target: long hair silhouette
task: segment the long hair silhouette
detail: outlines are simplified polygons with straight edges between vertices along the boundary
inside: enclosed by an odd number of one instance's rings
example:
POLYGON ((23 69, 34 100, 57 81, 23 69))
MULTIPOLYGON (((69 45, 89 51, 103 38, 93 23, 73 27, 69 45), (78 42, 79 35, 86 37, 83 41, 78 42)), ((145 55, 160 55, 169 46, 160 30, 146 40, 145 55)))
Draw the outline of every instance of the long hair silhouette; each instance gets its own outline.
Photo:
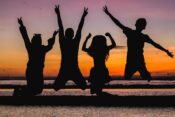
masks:
POLYGON ((101 57, 106 59, 106 61, 109 55, 109 52, 106 39, 105 37, 101 35, 96 35, 98 36, 94 36, 92 40, 92 42, 89 48, 88 54, 91 56, 99 56, 94 54, 101 54, 101 57))
POLYGON ((107 35, 110 39, 112 43, 112 45, 110 46, 107 45, 107 41, 105 36, 101 35, 97 35, 93 37, 91 44, 89 48, 86 48, 86 45, 88 40, 91 36, 91 34, 88 35, 83 45, 82 50, 86 52, 93 58, 94 62, 94 66, 95 67, 91 68, 90 75, 88 80, 91 84, 90 86, 90 90, 91 94, 95 94, 100 95, 102 94, 102 90, 104 86, 104 84, 110 81, 111 79, 109 75, 109 72, 107 68, 105 63, 109 55, 109 51, 115 47, 116 47, 116 45, 112 37, 109 33, 106 33, 106 37, 107 35))

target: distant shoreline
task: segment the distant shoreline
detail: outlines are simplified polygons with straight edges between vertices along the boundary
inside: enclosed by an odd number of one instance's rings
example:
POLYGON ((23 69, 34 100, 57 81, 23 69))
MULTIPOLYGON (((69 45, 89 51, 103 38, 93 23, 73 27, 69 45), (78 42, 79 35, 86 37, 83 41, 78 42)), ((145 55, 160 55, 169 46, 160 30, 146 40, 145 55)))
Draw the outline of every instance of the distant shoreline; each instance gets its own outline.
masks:
MULTIPOLYGON (((2 76, 1 75, 0 80, 25 80, 25 77, 21 76, 9 77, 11 76, 2 76)), ((152 80, 175 80, 175 76, 154 76, 153 75, 152 80)), ((112 80, 124 80, 124 77, 122 76, 112 76, 112 78, 111 76, 112 80)), ((131 80, 142 80, 141 77, 137 76, 133 76, 131 80)), ((55 77, 45 77, 44 80, 54 80, 57 78, 55 77)), ((85 79, 88 79, 88 77, 85 77, 85 79)))

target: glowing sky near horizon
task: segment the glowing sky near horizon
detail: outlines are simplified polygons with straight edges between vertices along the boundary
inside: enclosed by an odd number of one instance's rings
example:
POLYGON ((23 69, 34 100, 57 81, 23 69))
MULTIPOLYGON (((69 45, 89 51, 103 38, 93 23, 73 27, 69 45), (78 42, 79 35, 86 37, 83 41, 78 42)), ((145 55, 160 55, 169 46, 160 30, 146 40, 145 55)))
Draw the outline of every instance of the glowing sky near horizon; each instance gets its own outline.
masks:
MULTIPOLYGON (((83 11, 84 6, 89 8, 89 13, 87 17, 83 28, 81 41, 80 48, 81 49, 83 41, 85 40, 85 36, 90 32, 94 35, 99 34, 104 34, 109 31, 115 39, 117 45, 126 46, 126 36, 122 32, 105 14, 102 10, 103 5, 108 5, 109 11, 125 25, 134 29, 134 25, 137 18, 144 17, 147 19, 148 25, 144 33, 148 34, 152 39, 170 50, 175 53, 175 16, 174 12, 175 8, 175 0, 36 0, 1 0, 0 3, 0 72, 0 76, 22 76, 25 74, 25 70, 27 61, 27 55, 24 44, 22 39, 18 28, 17 17, 23 16, 24 25, 25 24, 29 33, 30 39, 34 33, 41 33, 43 40, 43 44, 47 45, 47 39, 51 37, 54 30, 58 29, 57 20, 54 10, 54 6, 59 3, 60 7, 63 23, 66 30, 67 27, 72 27, 76 31, 81 16, 83 11)), ((149 71, 155 75, 168 74, 175 74, 175 59, 171 59, 164 53, 156 49, 149 44, 145 44, 145 57, 149 71)), ((107 62, 108 67, 111 75, 123 75, 126 58, 126 52, 127 48, 122 49, 116 49, 110 52, 110 56, 107 62)), ((45 76, 55 76, 58 74, 60 63, 60 53, 59 44, 57 40, 52 50, 48 53, 46 57, 45 68, 44 72, 45 76)), ((91 58, 85 53, 80 50, 79 53, 79 65, 83 74, 87 76, 91 67, 93 66, 92 58, 91 58)), ((58 36, 56 39, 58 40, 58 36)))

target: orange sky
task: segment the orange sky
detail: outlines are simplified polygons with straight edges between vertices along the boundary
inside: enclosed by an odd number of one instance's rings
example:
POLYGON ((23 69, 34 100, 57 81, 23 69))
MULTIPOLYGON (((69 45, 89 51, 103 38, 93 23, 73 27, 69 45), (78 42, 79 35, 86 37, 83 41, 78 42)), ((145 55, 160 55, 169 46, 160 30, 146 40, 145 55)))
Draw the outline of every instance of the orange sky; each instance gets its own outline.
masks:
MULTIPOLYGON (((174 75, 175 65, 174 66, 175 60, 175 59, 170 58, 164 53, 154 48, 152 49, 145 50, 145 60, 147 64, 146 64, 149 70, 152 74, 153 75, 167 75, 169 74, 174 75)), ((0 59, 0 60, 4 62, 0 64, 3 68, 4 69, 1 68, 0 72, 1 76, 24 76, 25 72, 26 65, 27 61, 27 54, 25 53, 15 53, 15 55, 17 56, 13 57, 13 61, 11 61, 9 60, 9 56, 4 57, 4 60, 0 59)), ((109 58, 106 63, 111 75, 114 76, 118 76, 118 75, 122 76, 123 75, 126 61, 126 49, 115 49, 110 52, 110 54, 109 58)), ((55 76, 58 74, 60 63, 60 56, 58 53, 54 53, 54 51, 52 52, 47 54, 46 59, 44 72, 45 76, 55 76)), ((82 72, 85 76, 88 76, 90 71, 91 67, 93 67, 93 61, 91 57, 85 53, 84 52, 80 52, 79 57, 79 65, 82 72)), ((175 50, 173 47, 171 50, 175 50)))
MULTIPOLYGON (((175 37, 174 33, 175 29, 175 17, 174 13, 175 7, 174 8, 175 0, 169 0, 168 1, 162 0, 158 2, 150 0, 145 1, 135 0, 100 0, 98 1, 90 0, 36 0, 20 0, 16 1, 8 0, 2 0, 0 6, 0 37, 1 41, 0 46, 0 76, 24 76, 26 67, 27 60, 27 53, 22 39, 18 28, 17 19, 15 18, 22 16, 29 33, 29 36, 32 37, 34 33, 42 33, 43 43, 45 46, 47 43, 47 39, 51 37, 54 30, 58 29, 56 16, 54 12, 54 4, 60 4, 60 8, 65 29, 68 27, 72 27, 76 31, 82 12, 84 6, 89 7, 89 13, 86 19, 83 29, 82 33, 82 37, 80 45, 81 50, 81 48, 86 36, 90 31, 93 35, 100 34, 104 35, 106 32, 110 32, 114 38, 117 45, 126 46, 126 38, 122 31, 103 13, 102 8, 105 5, 107 5, 112 14, 120 20, 125 25, 134 29, 134 25, 137 18, 142 17, 146 17, 148 24, 144 33, 148 34, 154 41, 160 44, 171 51, 175 53, 175 37)), ((145 46, 145 56, 146 64, 150 72, 154 75, 175 75, 175 59, 172 59, 162 52, 147 44, 145 46)), ((122 49, 116 49, 111 51, 107 64, 111 75, 123 75, 126 59, 126 52, 127 48, 122 49)), ((55 44, 53 48, 46 56, 45 67, 44 72, 45 76, 55 76, 58 74, 60 63, 60 52, 58 40, 57 36, 55 44)), ((85 53, 80 50, 79 55, 79 65, 82 72, 85 76, 88 76, 90 69, 93 65, 92 59, 85 53)))

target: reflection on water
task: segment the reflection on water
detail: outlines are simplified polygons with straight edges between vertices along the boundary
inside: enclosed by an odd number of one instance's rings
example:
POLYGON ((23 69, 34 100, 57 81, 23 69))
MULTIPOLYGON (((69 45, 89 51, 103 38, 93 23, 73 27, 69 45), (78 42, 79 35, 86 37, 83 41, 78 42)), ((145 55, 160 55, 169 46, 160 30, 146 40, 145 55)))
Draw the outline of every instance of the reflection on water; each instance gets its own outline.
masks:
POLYGON ((175 114, 175 109, 173 108, 151 108, 125 107, 91 107, 93 106, 87 107, 76 107, 58 106, 53 106, 55 107, 49 106, 17 106, 19 107, 11 106, 0 106, 0 111, 1 109, 0 116, 3 117, 17 117, 21 116, 30 117, 173 117, 175 114))
MULTIPOLYGON (((162 96, 162 95, 166 96, 171 95, 175 96, 175 89, 105 89, 103 90, 114 95, 123 96, 162 96)), ((45 89, 41 95, 54 96, 68 95, 76 96, 74 95, 81 96, 91 96, 90 92, 89 94, 89 89, 87 89, 84 91, 83 91, 79 89, 62 89, 58 91, 57 92, 52 89, 45 89)), ((113 85, 122 84, 127 85, 140 84, 144 84, 161 85, 175 85, 175 81, 169 81, 155 80, 148 83, 147 81, 127 81, 121 80, 119 81, 113 81, 109 83, 109 85, 113 85)), ((24 80, 0 80, 0 85, 7 84, 7 85, 14 84, 26 84, 26 81, 24 80)), ((11 96, 13 92, 13 89, 0 89, 0 96, 11 96)), ((45 84, 51 84, 55 81, 51 80, 45 80, 45 84)), ((70 81, 66 84, 69 85, 73 85, 74 83, 70 81)))
MULTIPOLYGON (((175 89, 104 89, 104 91, 109 93, 113 95, 124 96, 175 96, 175 89)), ((63 96, 61 95, 68 96, 93 96, 95 95, 91 95, 89 89, 87 89, 84 91, 83 91, 79 89, 62 89, 58 91, 54 91, 53 89, 44 89, 44 91, 39 95, 46 96, 63 96)), ((13 92, 13 89, 1 89, 0 92, 0 96, 12 96, 13 92)))

